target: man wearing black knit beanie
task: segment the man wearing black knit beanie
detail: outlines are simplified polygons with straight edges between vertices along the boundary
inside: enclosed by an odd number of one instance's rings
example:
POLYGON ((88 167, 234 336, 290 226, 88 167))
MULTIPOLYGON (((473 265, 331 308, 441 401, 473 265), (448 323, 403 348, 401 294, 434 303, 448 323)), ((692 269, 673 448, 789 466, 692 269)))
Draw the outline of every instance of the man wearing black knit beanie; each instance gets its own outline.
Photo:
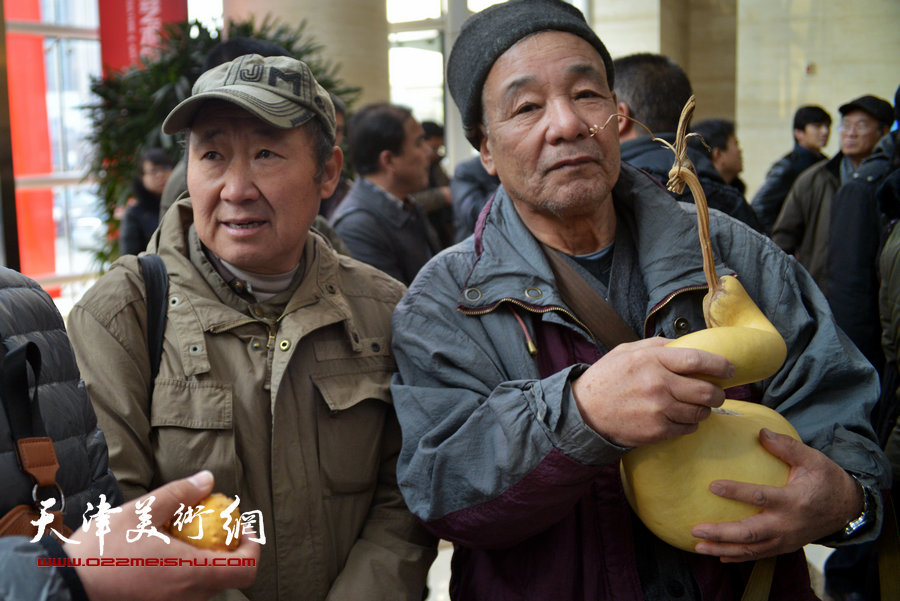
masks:
MULTIPOLYGON (((881 489, 888 484, 888 465, 866 416, 877 398, 877 375, 860 354, 848 348, 814 282, 795 261, 742 223, 712 210, 712 246, 721 274, 738 273, 745 289, 785 339, 788 359, 772 378, 728 392, 783 412, 807 444, 763 429, 758 443, 792 468, 787 485, 780 488, 723 480, 711 482, 709 495, 757 505, 762 512, 738 522, 695 524, 689 533, 693 547, 675 548, 657 537, 658 525, 642 523, 629 508, 619 472, 619 459, 631 449, 691 434, 725 399, 724 391, 706 380, 730 378, 734 368, 725 358, 704 351, 666 347, 667 339, 705 328, 700 301, 706 288, 693 206, 677 202, 648 175, 620 161, 613 68, 608 51, 577 9, 560 0, 511 0, 478 13, 465 22, 448 60, 447 79, 469 138, 488 172, 499 176, 501 186, 482 211, 473 236, 437 256, 421 270, 393 315, 392 343, 398 370, 390 387, 404 439, 396 471, 406 503, 432 532, 454 543, 450 598, 470 600, 727 600, 741 598, 745 588, 772 590, 769 599, 815 600, 802 550, 808 542, 842 545, 875 539, 881 524, 881 489), (750 572, 756 559, 774 558, 774 569, 750 572)), ((671 498, 673 511, 684 511, 682 498, 671 498)))

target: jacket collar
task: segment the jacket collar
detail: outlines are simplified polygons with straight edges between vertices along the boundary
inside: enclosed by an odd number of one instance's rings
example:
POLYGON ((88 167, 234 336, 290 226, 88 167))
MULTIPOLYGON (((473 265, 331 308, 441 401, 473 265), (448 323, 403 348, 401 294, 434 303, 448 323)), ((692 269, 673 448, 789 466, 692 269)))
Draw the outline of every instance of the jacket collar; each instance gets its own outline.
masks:
MULTIPOLYGON (((505 300, 538 309, 564 305, 558 294, 552 271, 537 241, 520 219, 506 190, 501 186, 480 217, 474 240, 477 258, 458 296, 458 307, 467 312, 486 311, 505 300)), ((623 162, 619 178, 613 190, 617 219, 631 219, 640 270, 643 274, 651 308, 661 302, 676 288, 705 286, 700 248, 693 205, 685 206, 674 199, 652 179, 638 169, 623 162)))
POLYGON ((323 326, 343 321, 352 345, 355 328, 347 299, 343 295, 339 281, 339 260, 325 239, 313 232, 308 232, 304 250, 304 273, 280 315, 265 315, 265 304, 247 302, 231 289, 202 251, 193 228, 193 215, 189 198, 176 202, 164 216, 148 247, 148 252, 157 252, 164 259, 173 287, 190 306, 193 314, 202 331, 215 332, 227 330, 252 321, 281 319, 289 315, 302 313, 301 335, 323 326), (202 278, 195 277, 198 271, 202 278))
POLYGON ((844 157, 843 153, 839 151, 839 152, 822 164, 822 169, 826 171, 839 180, 840 180, 840 167, 844 157))
MULTIPOLYGON (((364 177, 359 177, 353 186, 359 189, 360 197, 363 201, 361 206, 374 212, 386 219, 394 226, 399 228, 404 226, 411 219, 411 212, 405 208, 404 202, 391 194, 386 190, 368 180, 364 177)), ((412 210, 415 210, 413 205, 412 210)))

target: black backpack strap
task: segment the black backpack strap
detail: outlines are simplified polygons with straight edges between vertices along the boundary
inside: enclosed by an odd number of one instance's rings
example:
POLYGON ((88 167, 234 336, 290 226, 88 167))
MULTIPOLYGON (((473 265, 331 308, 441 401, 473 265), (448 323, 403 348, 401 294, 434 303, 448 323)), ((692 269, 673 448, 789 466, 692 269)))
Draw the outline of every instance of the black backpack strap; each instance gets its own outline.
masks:
POLYGON ((32 495, 36 495, 39 487, 57 487, 61 507, 65 508, 65 498, 56 480, 59 464, 52 439, 48 436, 42 417, 37 393, 41 367, 41 354, 37 345, 30 341, 6 352, 0 367, 0 392, 14 444, 14 448, 19 468, 32 479, 35 485, 32 495), (33 391, 29 396, 29 365, 34 375, 33 391))
POLYGON ((40 350, 34 342, 28 342, 5 353, 0 369, 0 392, 13 440, 17 441, 26 438, 47 436, 40 410, 37 395, 38 382, 41 365, 41 357, 40 350), (29 364, 34 374, 34 388, 29 399, 29 389, 28 368, 29 364))
POLYGON ((146 254, 138 257, 145 285, 147 300, 147 322, 148 326, 147 335, 148 355, 150 359, 150 385, 151 397, 156 376, 158 375, 162 352, 167 309, 168 275, 164 262, 158 254, 146 254))

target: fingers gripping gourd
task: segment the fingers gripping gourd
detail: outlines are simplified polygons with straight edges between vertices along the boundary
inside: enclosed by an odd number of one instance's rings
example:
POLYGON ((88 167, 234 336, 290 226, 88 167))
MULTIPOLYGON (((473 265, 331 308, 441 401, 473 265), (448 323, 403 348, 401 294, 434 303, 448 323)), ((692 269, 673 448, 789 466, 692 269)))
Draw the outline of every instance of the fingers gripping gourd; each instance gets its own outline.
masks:
MULTIPOLYGON (((800 439, 797 432, 786 419, 773 410, 758 404, 728 399, 691 434, 634 449, 623 457, 620 468, 626 496, 634 511, 651 531, 669 544, 691 552, 698 541, 690 532, 695 524, 739 521, 760 511, 758 507, 714 495, 709 489, 710 481, 724 479, 784 487, 789 475, 789 466, 765 450, 757 438, 762 427, 800 439)), ((717 277, 709 235, 708 212, 705 197, 686 153, 685 132, 693 106, 693 96, 683 110, 675 148, 676 161, 670 173, 669 187, 680 193, 686 183, 695 197, 704 270, 709 286, 703 305, 707 328, 672 341, 667 346, 700 349, 725 356, 735 367, 734 377, 725 380, 709 379, 723 388, 756 382, 773 375, 786 359, 786 346, 782 337, 733 276, 717 277)))
POLYGON ((681 348, 695 348, 725 356, 734 366, 734 376, 726 380, 709 379, 723 388, 732 387, 759 381, 773 375, 784 362, 786 355, 786 346, 782 337, 752 300, 735 276, 722 276, 710 302, 704 302, 704 312, 708 328, 674 339, 667 346, 681 348))

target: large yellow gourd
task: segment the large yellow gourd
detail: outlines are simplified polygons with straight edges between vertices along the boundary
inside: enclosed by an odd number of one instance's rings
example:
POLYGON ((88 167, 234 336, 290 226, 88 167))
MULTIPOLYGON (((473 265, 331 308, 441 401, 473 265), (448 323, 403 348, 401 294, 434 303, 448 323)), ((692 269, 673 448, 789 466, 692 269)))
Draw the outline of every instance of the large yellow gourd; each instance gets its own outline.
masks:
MULTIPOLYGON (((780 414, 762 405, 729 399, 691 434, 634 449, 624 456, 620 466, 623 483, 629 503, 645 525, 659 538, 680 549, 692 552, 698 540, 690 532, 695 524, 739 521, 761 511, 758 507, 714 495, 708 488, 713 480, 732 480, 784 487, 789 475, 789 466, 765 450, 759 441, 761 427, 800 439, 794 427, 780 414)), ((692 333, 670 342, 668 347, 697 348, 725 356, 735 366, 735 375, 727 380, 709 380, 724 388, 756 382, 775 374, 786 358, 786 347, 783 338, 755 304, 734 276, 717 277, 709 239, 708 216, 705 198, 683 148, 684 127, 680 125, 678 140, 682 147, 673 148, 677 157, 669 184, 680 193, 685 183, 690 186, 697 208, 704 267, 710 290, 703 302, 707 329, 692 333)), ((693 105, 693 97, 681 117, 685 124, 693 105)))
MULTIPOLYGON (((695 524, 739 521, 758 512, 758 507, 714 495, 709 489, 710 481, 723 479, 777 486, 785 486, 790 467, 761 447, 758 437, 762 427, 800 439, 797 432, 782 415, 762 405, 729 399, 700 424, 696 432, 670 440, 637 448, 625 455, 620 465, 626 495, 634 511, 654 534, 673 546, 692 552, 698 540, 689 533, 695 524)), ((720 293, 706 312, 708 321, 717 316, 712 327, 676 339, 667 345, 685 348, 699 348, 723 355, 735 366, 735 377, 715 383, 723 387, 741 385, 762 379, 777 371, 785 359, 786 349, 783 339, 750 299, 735 277, 721 277, 720 293)))

